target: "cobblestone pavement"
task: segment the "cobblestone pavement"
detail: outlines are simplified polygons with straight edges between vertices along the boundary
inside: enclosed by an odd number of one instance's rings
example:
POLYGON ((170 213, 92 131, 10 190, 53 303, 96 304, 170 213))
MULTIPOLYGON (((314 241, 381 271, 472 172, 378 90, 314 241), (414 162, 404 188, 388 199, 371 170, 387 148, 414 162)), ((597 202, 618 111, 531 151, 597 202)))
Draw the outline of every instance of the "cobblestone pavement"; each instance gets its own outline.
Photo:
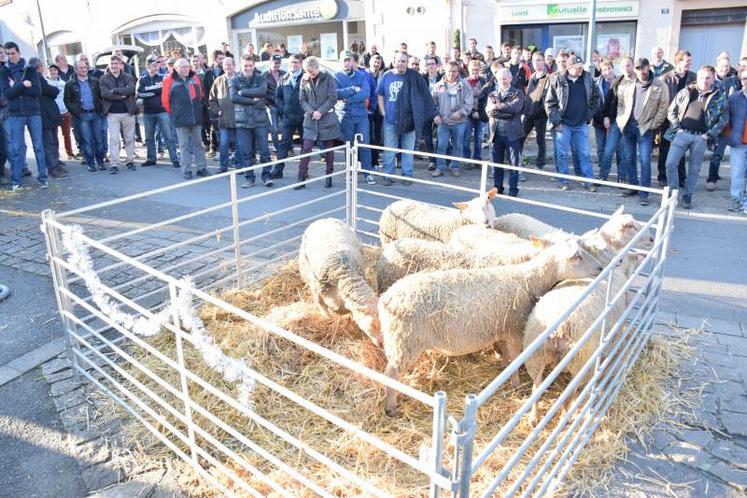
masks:
MULTIPOLYGON (((628 459, 616 468, 610 496, 744 496, 747 484, 747 366, 747 312, 733 312, 734 321, 708 319, 706 328, 711 332, 698 338, 697 346, 701 355, 684 369, 683 388, 702 387, 703 405, 694 418, 674 419, 658 428, 645 446, 633 441, 628 459)), ((169 479, 169 470, 160 462, 144 463, 133 458, 121 431, 123 420, 95 387, 74 378, 65 353, 40 367, 61 421, 68 432, 69 451, 77 458, 83 480, 90 491, 131 480, 147 488, 169 479)), ((0 264, 49 277, 45 243, 39 227, 38 211, 46 207, 67 210, 169 184, 179 179, 168 165, 111 178, 107 175, 90 176, 75 165, 70 178, 54 183, 48 192, 32 190, 0 197, 0 213, 3 229, 0 233, 0 264)), ((185 198, 173 194, 71 219, 83 226, 88 236, 99 239, 228 199, 225 194, 202 190, 199 196, 185 198)), ((149 231, 113 244, 116 249, 135 257, 231 223, 230 213, 219 212, 195 222, 149 231)), ((685 219, 691 217, 714 223, 727 223, 725 230, 744 229, 744 217, 726 215, 725 208, 728 202, 727 182, 720 182, 718 191, 705 194, 702 181, 693 212, 679 214, 685 219)), ((618 191, 603 188, 598 194, 589 194, 577 189, 564 196, 562 203, 609 213, 621 203, 638 217, 653 213, 657 206, 641 207, 633 200, 619 197, 618 191)), ((224 246, 231 240, 214 237, 148 259, 150 265, 166 268, 224 246)), ((104 275, 105 283, 117 286, 126 295, 135 296, 154 289, 155 282, 132 283, 134 276, 128 269, 113 270, 104 275)), ((318 186, 287 196, 273 204, 248 203, 241 219, 295 202, 313 199, 322 190, 318 186)), ((557 185, 545 179, 532 178, 521 184, 522 196, 558 203, 557 185)), ((700 327, 703 318, 665 312, 660 315, 656 333, 675 334, 665 323, 684 328, 700 327)), ((230 252, 175 269, 173 275, 189 274, 234 261, 230 252)), ((474 187, 480 184, 477 171, 468 171, 460 178, 443 180, 474 187)), ((286 217, 264 222, 261 230, 273 229, 290 220, 286 217)), ((713 316, 711 301, 692 312, 702 317, 713 316)), ((274 244, 279 238, 246 246, 247 252, 274 244)), ((113 262, 104 255, 93 253, 98 268, 113 262)), ((747 304, 747 296, 735 294, 733 309, 747 304)), ((738 261, 728 252, 724 263, 737 267, 738 261)), ((730 281, 740 293, 744 289, 744 279, 730 281)), ((430 179, 420 161, 417 176, 430 179)), ((275 250, 257 257, 258 262, 274 257, 275 250)), ((429 200, 425 189, 416 191, 416 196, 429 200)), ((722 176, 728 177, 728 164, 723 165, 722 176)), ((689 240, 681 248, 683 254, 693 242, 689 240)), ((242 239, 256 232, 247 230, 242 239)))

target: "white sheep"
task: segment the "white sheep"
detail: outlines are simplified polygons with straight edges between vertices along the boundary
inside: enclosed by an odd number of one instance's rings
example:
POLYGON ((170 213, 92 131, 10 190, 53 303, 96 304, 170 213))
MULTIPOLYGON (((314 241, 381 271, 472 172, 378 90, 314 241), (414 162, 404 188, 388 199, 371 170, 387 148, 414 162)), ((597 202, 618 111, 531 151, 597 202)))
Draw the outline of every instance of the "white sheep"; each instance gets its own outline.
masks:
POLYGON ((453 203, 458 211, 434 206, 413 200, 400 200, 389 205, 383 212, 380 218, 379 233, 382 245, 403 238, 416 238, 435 241, 448 242, 453 231, 458 227, 469 224, 476 224, 491 227, 495 219, 495 211, 491 202, 498 190, 494 188, 485 194, 466 202, 459 202, 453 203))
POLYGON ((335 219, 322 219, 314 222, 304 231, 298 257, 300 274, 310 291, 313 299, 325 314, 350 312, 355 322, 377 345, 381 345, 381 336, 377 308, 377 296, 364 277, 363 251, 361 244, 351 229, 342 221, 335 219))
MULTIPOLYGON (((387 361, 386 374, 396 380, 407 371, 423 351, 430 350, 449 355, 464 355, 485 349, 497 342, 503 356, 511 362, 521 351, 525 322, 538 298, 562 280, 590 276, 601 269, 598 262, 583 252, 575 241, 570 240, 549 246, 536 257, 522 264, 469 270, 457 269, 413 274, 398 281, 379 298, 379 316, 387 361)), ((396 390, 386 388, 386 412, 391 415, 396 409, 396 390)), ((512 384, 518 385, 518 373, 512 377, 512 384)))
MULTIPOLYGON (((496 218, 492 228, 502 231, 513 233, 528 240, 531 236, 541 237, 551 240, 560 240, 572 236, 562 230, 547 224, 530 216, 518 213, 510 213, 496 218)), ((612 248, 621 249, 641 230, 644 224, 636 220, 632 215, 623 213, 624 206, 620 206, 604 224, 598 228, 599 234, 612 248)), ((638 247, 644 249, 650 249, 653 239, 649 233, 642 237, 638 247)), ((594 232, 590 231, 582 235, 582 239, 594 232)))
POLYGON ((377 291, 382 294, 398 280, 413 273, 461 268, 466 269, 512 264, 523 262, 539 253, 541 246, 537 243, 525 240, 516 236, 476 225, 467 225, 454 232, 455 234, 465 229, 475 228, 493 235, 498 233, 502 236, 500 242, 497 237, 492 237, 493 244, 491 248, 473 250, 439 242, 409 238, 397 240, 385 246, 376 264, 377 291))
MULTIPOLYGON (((595 288, 589 296, 556 329, 525 363, 525 367, 533 381, 533 393, 537 390, 542 382, 544 372, 547 366, 554 367, 570 350, 604 310, 607 290, 607 285, 603 284, 595 288)), ((563 281, 539 299, 527 320, 523 340, 525 349, 570 306, 586 291, 592 279, 587 278, 563 281)), ((564 369, 573 375, 577 375, 600 344, 601 325, 598 325, 594 332, 564 369)), ((612 284, 609 298, 614 298, 635 268, 640 259, 634 255, 627 255, 620 266, 613 271, 612 284)), ((606 317, 607 331, 622 314, 627 305, 627 299, 623 296, 606 317)), ((528 421, 534 426, 538 421, 537 402, 532 407, 528 421)), ((566 407, 572 398, 568 397, 566 403, 566 407)))

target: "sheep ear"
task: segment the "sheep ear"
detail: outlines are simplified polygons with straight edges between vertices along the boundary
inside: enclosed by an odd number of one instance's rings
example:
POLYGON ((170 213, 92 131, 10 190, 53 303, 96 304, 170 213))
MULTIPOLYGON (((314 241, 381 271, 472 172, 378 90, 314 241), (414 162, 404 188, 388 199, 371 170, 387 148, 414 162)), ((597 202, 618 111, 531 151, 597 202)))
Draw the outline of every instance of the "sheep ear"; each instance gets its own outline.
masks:
POLYGON ((618 209, 614 212, 612 216, 618 216, 624 213, 624 205, 620 205, 618 209))
POLYGON ((534 247, 539 249, 548 247, 551 245, 551 241, 547 240, 548 239, 538 237, 534 235, 530 235, 530 239, 534 247))
POLYGON ((467 209, 468 205, 468 203, 462 202, 454 202, 453 205, 457 208, 461 210, 463 210, 467 209))
POLYGON ((487 199, 490 200, 494 199, 496 197, 497 193, 497 187, 494 187, 494 188, 487 192, 487 199))

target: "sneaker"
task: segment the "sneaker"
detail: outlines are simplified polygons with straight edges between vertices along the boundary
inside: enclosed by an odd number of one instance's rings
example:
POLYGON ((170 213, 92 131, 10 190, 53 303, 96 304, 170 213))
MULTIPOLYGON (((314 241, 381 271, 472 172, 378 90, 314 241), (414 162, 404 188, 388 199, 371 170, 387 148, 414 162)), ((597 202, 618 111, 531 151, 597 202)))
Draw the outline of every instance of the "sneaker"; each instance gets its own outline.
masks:
POLYGON ((638 193, 636 190, 630 189, 624 189, 621 193, 620 195, 624 197, 628 197, 638 195, 638 193))
POLYGON ((67 176, 66 171, 59 167, 57 167, 49 171, 49 176, 53 178, 66 178, 67 176))
POLYGON ((241 188, 251 188, 255 186, 255 182, 256 183, 254 178, 250 178, 252 179, 247 179, 247 181, 245 183, 241 185, 241 188))
POLYGON ((387 177, 382 180, 382 184, 385 186, 390 186, 394 183, 393 180, 387 177))
POLYGON ((24 177, 28 177, 32 176, 32 175, 31 171, 27 168, 23 168, 22 171, 23 178, 24 177))
POLYGON ((597 192, 597 187, 594 185, 587 185, 585 188, 587 191, 592 193, 597 192))
POLYGON ((187 171, 189 172, 184 173, 183 178, 187 180, 189 180, 193 179, 193 175, 191 171, 187 171))
POLYGON ((156 161, 148 160, 144 161, 146 162, 141 163, 141 167, 145 167, 154 166, 156 165, 156 161))
POLYGON ((741 202, 737 201, 733 201, 732 204, 726 209, 730 212, 739 212, 743 210, 743 208, 741 202))
POLYGON ((104 159, 104 163, 110 163, 111 161, 111 157, 108 155, 106 155, 104 159))
POLYGON ((457 168, 453 168, 455 169, 451 169, 451 173, 453 177, 460 177, 461 175, 461 173, 459 169, 457 168))
POLYGON ((11 192, 14 192, 23 189, 22 185, 17 184, 13 184, 10 189, 11 192))
POLYGON ((431 173, 431 177, 436 178, 436 177, 440 177, 444 175, 443 171, 436 169, 431 173))
POLYGON ((708 183, 707 181, 706 187, 707 191, 711 192, 716 190, 716 182, 714 181, 709 181, 708 183))
POLYGON ((48 182, 44 180, 41 180, 38 182, 40 190, 41 189, 48 189, 49 187, 49 186, 48 182))
POLYGON ((136 167, 135 167, 134 163, 127 163, 126 166, 129 171, 136 171, 136 167))
POLYGON ((206 158, 211 159, 215 158, 217 154, 216 153, 216 152, 211 150, 206 153, 206 158))
POLYGON ((641 197, 639 200, 639 204, 642 206, 647 206, 649 205, 649 201, 647 197, 641 197))
POLYGON ((103 163, 98 165, 98 169, 99 171, 103 171, 107 170, 107 166, 103 163))
POLYGON ((518 179, 520 182, 524 182, 528 180, 527 179, 526 177, 523 173, 519 173, 518 178, 518 179))
POLYGON ((683 208, 686 209, 691 209, 692 207, 691 195, 683 195, 683 208))
POLYGON ((96 167, 92 165, 88 165, 87 168, 88 171, 91 172, 96 172, 97 170, 97 168, 96 167))
POLYGON ((367 184, 372 185, 376 185, 376 181, 373 175, 365 175, 364 178, 367 184))
POLYGON ((198 177, 206 177, 210 176, 210 174, 205 167, 197 170, 196 175, 198 177))
POLYGON ((274 183, 272 179, 270 178, 266 178, 264 181, 264 186, 266 187, 270 187, 274 186, 274 183))
POLYGON ((571 190, 571 188, 570 184, 562 184, 560 188, 563 191, 567 191, 571 190))
POLYGON ((173 167, 176 168, 181 168, 180 162, 178 161, 173 161, 172 164, 173 167))
POLYGON ((274 171, 270 173, 270 178, 275 179, 283 179, 283 172, 281 171, 274 171))
POLYGON ((434 163, 430 163, 427 168, 428 171, 432 171, 436 170, 436 164, 434 163))
POLYGON ((408 186, 412 184, 413 182, 411 180, 407 179, 403 179, 402 181, 402 185, 404 186, 408 186))
POLYGON ((113 175, 118 174, 119 170, 118 166, 113 166, 112 168, 111 166, 109 173, 113 175))

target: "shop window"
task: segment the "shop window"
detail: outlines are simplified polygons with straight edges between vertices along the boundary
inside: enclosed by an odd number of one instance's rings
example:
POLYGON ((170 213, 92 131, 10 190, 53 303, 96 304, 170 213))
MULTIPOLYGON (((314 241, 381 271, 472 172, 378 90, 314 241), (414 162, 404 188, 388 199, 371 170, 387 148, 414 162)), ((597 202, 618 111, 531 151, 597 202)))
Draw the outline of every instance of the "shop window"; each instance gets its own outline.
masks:
POLYGON ((596 30, 596 42, 594 48, 598 50, 602 56, 610 58, 617 67, 620 61, 624 57, 633 57, 635 53, 636 22, 631 21, 629 22, 618 22, 598 23, 596 30))
MULTIPOLYGON (((281 26, 264 29, 260 29, 256 31, 257 42, 256 53, 260 53, 262 44, 269 42, 276 46, 283 42, 290 52, 295 52, 303 41, 308 45, 310 54, 325 59, 337 59, 343 47, 342 22, 330 22, 301 25, 281 26)), ((238 39, 241 40, 241 32, 238 39)))

